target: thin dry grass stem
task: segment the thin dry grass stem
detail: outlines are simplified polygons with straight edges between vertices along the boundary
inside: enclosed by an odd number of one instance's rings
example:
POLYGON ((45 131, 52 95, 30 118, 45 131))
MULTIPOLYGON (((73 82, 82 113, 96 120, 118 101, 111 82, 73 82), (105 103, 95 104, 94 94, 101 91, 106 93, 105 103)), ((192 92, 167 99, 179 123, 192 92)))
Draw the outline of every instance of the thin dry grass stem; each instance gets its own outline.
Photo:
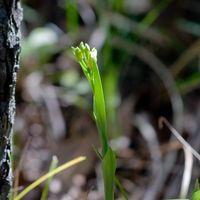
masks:
POLYGON ((171 68, 172 75, 175 77, 179 74, 190 61, 200 53, 200 39, 197 40, 182 54, 181 55, 174 63, 170 68, 171 68))
POLYGON ((19 186, 19 181, 20 173, 22 165, 23 162, 26 154, 30 145, 31 137, 29 137, 24 148, 18 164, 18 165, 15 170, 14 174, 15 180, 14 178, 13 194, 14 199, 17 195, 20 187, 19 186))
POLYGON ((160 146, 160 150, 162 154, 167 154, 169 152, 178 150, 182 148, 182 146, 179 141, 170 141, 170 142, 163 144, 160 146))
POLYGON ((181 143, 185 148, 189 149, 196 158, 200 161, 200 154, 187 142, 186 141, 171 125, 166 118, 162 117, 160 117, 159 120, 159 129, 160 127, 162 130, 164 124, 165 125, 168 127, 168 128, 181 143))
POLYGON ((162 128, 163 128, 164 123, 179 141, 182 145, 182 147, 184 151, 185 160, 185 164, 184 169, 183 176, 180 193, 180 198, 182 199, 186 198, 188 192, 191 179, 192 170, 193 164, 193 154, 200 162, 200 156, 198 152, 187 142, 186 141, 171 125, 167 120, 166 118, 162 117, 159 120, 159 127, 162 128))
POLYGON ((183 147, 185 159, 185 163, 184 168, 183 177, 181 187, 180 194, 180 198, 186 198, 188 193, 190 183, 192 174, 193 160, 192 151, 187 148, 183 147))
POLYGON ((83 156, 80 156, 63 164, 59 166, 53 170, 42 176, 35 181, 31 184, 28 186, 15 197, 14 200, 20 200, 25 196, 31 191, 43 182, 57 174, 75 165, 76 165, 81 162, 85 160, 87 158, 83 156))

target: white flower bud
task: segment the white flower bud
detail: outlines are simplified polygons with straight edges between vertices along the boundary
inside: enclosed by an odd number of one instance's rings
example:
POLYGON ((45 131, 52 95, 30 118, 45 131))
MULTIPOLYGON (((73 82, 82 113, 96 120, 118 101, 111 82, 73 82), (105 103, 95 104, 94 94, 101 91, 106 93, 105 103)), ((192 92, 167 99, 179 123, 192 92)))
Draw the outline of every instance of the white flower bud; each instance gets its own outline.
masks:
POLYGON ((95 60, 96 62, 97 60, 97 51, 94 47, 91 51, 91 58, 95 60))

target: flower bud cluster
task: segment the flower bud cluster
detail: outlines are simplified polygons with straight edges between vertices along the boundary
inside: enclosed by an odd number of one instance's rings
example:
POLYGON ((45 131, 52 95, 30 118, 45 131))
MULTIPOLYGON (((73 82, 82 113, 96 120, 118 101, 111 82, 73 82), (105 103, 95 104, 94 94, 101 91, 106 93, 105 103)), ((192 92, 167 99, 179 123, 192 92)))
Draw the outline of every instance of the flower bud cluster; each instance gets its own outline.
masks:
POLYGON ((97 61, 97 51, 94 47, 91 51, 89 45, 86 43, 81 42, 79 46, 74 48, 75 47, 72 47, 73 51, 74 54, 79 62, 84 62, 88 67, 92 67, 92 61, 97 61))

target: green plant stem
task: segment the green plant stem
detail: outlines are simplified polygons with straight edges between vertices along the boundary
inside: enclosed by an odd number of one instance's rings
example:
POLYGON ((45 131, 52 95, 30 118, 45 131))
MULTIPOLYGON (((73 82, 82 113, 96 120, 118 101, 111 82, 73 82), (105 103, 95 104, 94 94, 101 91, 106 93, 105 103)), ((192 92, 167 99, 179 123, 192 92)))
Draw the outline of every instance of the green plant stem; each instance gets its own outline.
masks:
POLYGON ((107 132, 107 122, 104 96, 102 84, 97 63, 97 53, 96 49, 94 49, 90 50, 90 48, 87 44, 81 43, 80 44, 77 48, 72 48, 77 60, 81 66, 85 75, 89 82, 92 89, 93 95, 93 112, 94 116, 97 126, 100 138, 102 145, 102 152, 100 156, 102 163, 102 168, 104 184, 105 198, 105 200, 114 200, 115 170, 116 172, 116 158, 115 154, 110 147, 109 144, 107 132))

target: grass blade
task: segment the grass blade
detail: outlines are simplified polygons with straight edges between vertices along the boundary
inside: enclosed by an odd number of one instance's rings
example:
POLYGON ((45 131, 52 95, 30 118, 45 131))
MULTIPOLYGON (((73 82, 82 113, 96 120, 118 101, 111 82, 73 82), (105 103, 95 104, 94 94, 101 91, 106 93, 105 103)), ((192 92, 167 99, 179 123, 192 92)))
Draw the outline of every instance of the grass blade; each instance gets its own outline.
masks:
POLYGON ((82 156, 81 156, 79 157, 74 159, 68 162, 67 162, 62 165, 58 167, 52 171, 44 175, 31 184, 27 187, 20 193, 18 194, 14 200, 19 200, 21 199, 26 195, 32 190, 42 183, 43 182, 47 180, 49 178, 59 173, 64 170, 77 164, 85 160, 87 158, 82 156))
POLYGON ((119 190, 121 194, 124 199, 124 200, 128 200, 128 196, 124 188, 121 184, 118 178, 115 176, 115 183, 119 190))
POLYGON ((109 148, 106 153, 106 154, 103 159, 102 164, 103 174, 104 180, 105 196, 105 200, 114 200, 114 188, 115 176, 116 162, 116 158, 115 153, 111 150, 113 149, 109 148))
MULTIPOLYGON (((49 190, 49 186, 52 180, 53 176, 52 176, 48 178, 45 185, 42 193, 41 198, 40 200, 46 200, 48 195, 49 190)), ((58 160, 56 156, 53 156, 52 159, 49 170, 49 172, 53 171, 57 166, 58 164, 58 160)))

